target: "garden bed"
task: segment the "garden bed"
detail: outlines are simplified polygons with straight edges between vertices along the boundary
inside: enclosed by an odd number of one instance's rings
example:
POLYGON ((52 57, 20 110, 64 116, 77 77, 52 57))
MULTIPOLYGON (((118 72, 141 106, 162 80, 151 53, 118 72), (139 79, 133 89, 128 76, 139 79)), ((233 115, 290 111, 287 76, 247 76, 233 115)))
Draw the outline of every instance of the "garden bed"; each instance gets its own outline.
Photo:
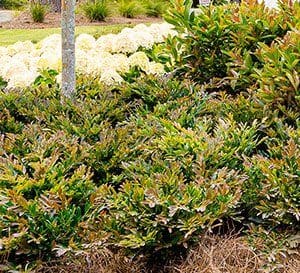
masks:
POLYGON ((36 43, 28 41, 0 48, 0 224, 0 258, 2 271, 37 268, 42 264, 41 272, 85 272, 89 271, 110 272, 200 272, 236 272, 299 273, 300 220, 300 32, 300 5, 286 2, 276 11, 250 1, 241 5, 211 6, 195 17, 188 6, 176 6, 165 18, 170 24, 139 25, 123 29, 120 33, 94 37, 86 34, 78 35, 76 42, 77 94, 70 100, 62 97, 60 72, 62 68, 60 56, 61 36, 56 34, 36 43))
MULTIPOLYGON (((59 13, 52 12, 47 14, 44 23, 34 23, 29 12, 22 12, 15 17, 10 22, 0 23, 0 28, 9 29, 34 29, 49 28, 53 28, 60 27, 60 20, 61 18, 59 13)), ((76 19, 76 26, 103 26, 121 24, 131 24, 133 25, 141 23, 145 23, 162 22, 162 18, 157 18, 149 17, 141 15, 135 18, 127 18, 119 16, 108 17, 105 21, 99 22, 91 22, 84 16, 80 14, 77 14, 76 19)))

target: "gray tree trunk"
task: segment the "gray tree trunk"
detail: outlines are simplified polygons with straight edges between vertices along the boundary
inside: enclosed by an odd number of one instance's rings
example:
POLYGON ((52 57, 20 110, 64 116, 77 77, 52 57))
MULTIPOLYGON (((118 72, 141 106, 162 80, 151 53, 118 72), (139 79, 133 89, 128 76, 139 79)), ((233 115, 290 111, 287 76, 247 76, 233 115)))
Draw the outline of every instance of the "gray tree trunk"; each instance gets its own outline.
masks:
POLYGON ((76 75, 75 74, 75 4, 76 0, 62 0, 61 10, 62 12, 61 22, 62 32, 62 94, 66 97, 71 99, 74 98, 75 94, 76 75))

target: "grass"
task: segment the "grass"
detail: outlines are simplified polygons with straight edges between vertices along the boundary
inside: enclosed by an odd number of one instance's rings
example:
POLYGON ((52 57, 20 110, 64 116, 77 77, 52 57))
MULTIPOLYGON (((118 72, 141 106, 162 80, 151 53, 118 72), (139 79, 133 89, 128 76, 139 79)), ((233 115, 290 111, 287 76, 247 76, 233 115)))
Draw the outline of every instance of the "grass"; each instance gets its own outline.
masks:
MULTIPOLYGON (((37 42, 48 36, 56 33, 60 33, 60 28, 49 28, 45 29, 0 29, 0 46, 6 46, 15 43, 19 41, 24 41, 29 40, 33 42, 37 42)), ((124 28, 133 25, 127 24, 117 24, 119 25, 99 26, 84 26, 76 27, 76 35, 83 33, 94 35, 96 37, 110 33, 116 33, 120 31, 124 28)))

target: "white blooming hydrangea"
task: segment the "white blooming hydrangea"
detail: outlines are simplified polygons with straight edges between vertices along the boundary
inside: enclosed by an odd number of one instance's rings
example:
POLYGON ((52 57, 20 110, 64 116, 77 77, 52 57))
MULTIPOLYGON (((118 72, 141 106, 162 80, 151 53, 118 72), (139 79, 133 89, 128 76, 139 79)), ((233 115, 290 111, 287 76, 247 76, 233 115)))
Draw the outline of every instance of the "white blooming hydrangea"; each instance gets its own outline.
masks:
POLYGON ((149 67, 147 71, 146 72, 147 74, 152 75, 163 75, 165 72, 164 65, 160 63, 152 62, 150 62, 149 65, 149 67))
POLYGON ((82 73, 86 70, 87 62, 87 58, 86 54, 83 50, 79 50, 79 49, 75 51, 75 61, 76 61, 75 65, 77 72, 82 73))
POLYGON ((135 32, 148 32, 148 28, 149 29, 145 24, 140 24, 136 25, 133 29, 135 32))
POLYGON ((109 70, 103 71, 103 72, 100 79, 100 82, 104 83, 106 85, 111 85, 118 84, 122 83, 123 79, 116 71, 112 69, 107 69, 109 70))
POLYGON ((8 55, 3 55, 2 57, 1 55, 0 62, 0 76, 3 78, 5 78, 6 71, 9 66, 10 62, 11 64, 11 60, 12 58, 8 55))
POLYGON ((136 66, 140 68, 145 72, 149 70, 149 67, 150 63, 149 59, 145 53, 143 52, 136 52, 129 57, 129 61, 130 67, 134 67, 136 66))
POLYGON ((135 39, 140 48, 141 47, 142 47, 146 49, 151 49, 153 46, 155 42, 153 37, 150 33, 146 32, 137 32, 135 35, 135 39))
POLYGON ((0 46, 0 57, 7 55, 8 55, 8 49, 5 47, 0 46))
MULTIPOLYGON (((137 50, 151 49, 154 44, 163 42, 168 35, 177 35, 170 24, 164 23, 150 25, 149 27, 144 24, 140 24, 132 28, 125 28, 118 34, 112 34, 104 35, 96 40, 93 36, 86 34, 79 35, 76 40, 76 72, 83 75, 89 75, 98 77, 103 84, 111 85, 121 83, 123 80, 122 76, 129 72, 132 67, 138 67, 147 74, 156 75, 164 74, 164 67, 162 64, 151 62, 145 53, 137 50)), ((53 69, 60 73, 62 68, 61 45, 61 35, 55 34, 49 36, 36 44, 29 41, 21 42, 5 47, 0 47, 0 75, 8 84, 7 88, 23 88, 31 85, 43 70, 53 69)), ((56 78, 57 82, 61 83, 61 73, 56 78)))
POLYGON ((26 53, 20 52, 22 53, 18 53, 11 57, 11 61, 15 63, 16 63, 20 62, 25 64, 26 65, 29 70, 30 68, 31 67, 35 67, 35 61, 34 63, 35 58, 30 55, 30 53, 26 53))
POLYGON ((112 52, 112 46, 114 43, 115 39, 117 35, 115 34, 110 34, 99 37, 99 38, 96 42, 96 49, 100 51, 111 52, 112 52))
POLYGON ((87 54, 86 63, 86 68, 83 74, 96 76, 101 74, 102 70, 102 66, 101 63, 96 60, 92 56, 88 55, 87 54))
POLYGON ((159 24, 153 24, 149 27, 148 31, 153 37, 156 42, 159 43, 160 43, 164 41, 164 35, 165 29, 162 33, 161 29, 161 25, 159 24))
POLYGON ((139 44, 138 44, 136 39, 135 38, 134 33, 121 33, 115 37, 114 42, 112 45, 112 52, 117 53, 132 53, 137 51, 139 47, 139 44))
POLYGON ((9 64, 8 62, 2 72, 2 76, 4 80, 9 81, 12 77, 13 79, 14 75, 19 75, 23 73, 23 72, 27 72, 28 70, 27 66, 22 62, 15 61, 11 61, 9 64))
POLYGON ((178 33, 171 27, 173 26, 167 23, 162 23, 164 24, 152 24, 149 28, 149 33, 153 36, 156 43, 162 43, 168 35, 173 36, 178 35, 178 33))
POLYGON ((28 70, 25 70, 21 72, 23 73, 16 73, 9 79, 7 88, 9 89, 16 88, 25 88, 33 84, 38 75, 36 72, 28 70))
POLYGON ((26 42, 17 42, 14 44, 7 47, 7 51, 8 55, 12 56, 18 53, 30 53, 35 50, 35 47, 33 43, 29 41, 24 41, 26 42))
POLYGON ((82 34, 78 36, 76 40, 76 48, 79 49, 87 51, 92 49, 95 48, 96 44, 96 39, 92 36, 88 34, 82 34))
POLYGON ((129 60, 127 56, 123 54, 114 54, 111 59, 112 61, 112 65, 116 71, 122 74, 128 72, 130 68, 129 60))
POLYGON ((60 56, 52 53, 50 52, 44 52, 40 57, 37 62, 37 68, 40 70, 46 70, 53 69, 51 70, 61 71, 62 61, 60 56))
POLYGON ((41 53, 48 51, 59 53, 61 50, 61 35, 57 34, 55 34, 46 38, 39 43, 36 48, 40 50, 38 51, 41 53))

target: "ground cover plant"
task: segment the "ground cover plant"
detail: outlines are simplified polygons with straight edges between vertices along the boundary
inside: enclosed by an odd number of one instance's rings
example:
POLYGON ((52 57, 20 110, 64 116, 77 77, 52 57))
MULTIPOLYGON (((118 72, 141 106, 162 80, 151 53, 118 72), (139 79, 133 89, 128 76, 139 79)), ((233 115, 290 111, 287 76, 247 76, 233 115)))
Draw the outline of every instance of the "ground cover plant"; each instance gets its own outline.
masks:
MULTIPOLYGON (((149 47, 140 47, 143 56, 164 66, 165 73, 142 75, 139 69, 126 74, 122 83, 106 84, 93 75, 78 73, 76 100, 62 103, 55 70, 44 72, 35 84, 25 88, 7 88, 4 82, 0 96, 0 232, 1 258, 6 267, 33 265, 39 260, 50 262, 57 254, 69 261, 70 268, 62 266, 62 272, 79 269, 75 258, 92 250, 95 268, 107 272, 106 256, 125 270, 142 270, 150 272, 173 272, 162 264, 169 257, 188 257, 183 263, 173 260, 179 272, 198 272, 203 269, 213 273, 215 269, 237 272, 230 259, 220 260, 219 248, 228 248, 234 255, 248 259, 239 272, 249 272, 253 269, 268 272, 298 272, 300 200, 300 161, 299 80, 300 62, 299 3, 282 3, 278 11, 266 9, 263 4, 247 3, 204 8, 198 16, 190 13, 188 3, 184 6, 177 1, 166 19, 176 27, 178 35, 169 35, 166 42, 154 43, 149 47), (207 238, 205 233, 229 234, 238 228, 243 236, 226 242, 207 238), (149 260, 161 267, 149 270, 149 260), (119 250, 123 256, 118 258, 119 250)), ((90 38, 81 45, 90 45, 96 41, 90 38)), ((39 272, 54 272, 49 265, 39 272)), ((111 272, 119 272, 110 265, 111 272)))

